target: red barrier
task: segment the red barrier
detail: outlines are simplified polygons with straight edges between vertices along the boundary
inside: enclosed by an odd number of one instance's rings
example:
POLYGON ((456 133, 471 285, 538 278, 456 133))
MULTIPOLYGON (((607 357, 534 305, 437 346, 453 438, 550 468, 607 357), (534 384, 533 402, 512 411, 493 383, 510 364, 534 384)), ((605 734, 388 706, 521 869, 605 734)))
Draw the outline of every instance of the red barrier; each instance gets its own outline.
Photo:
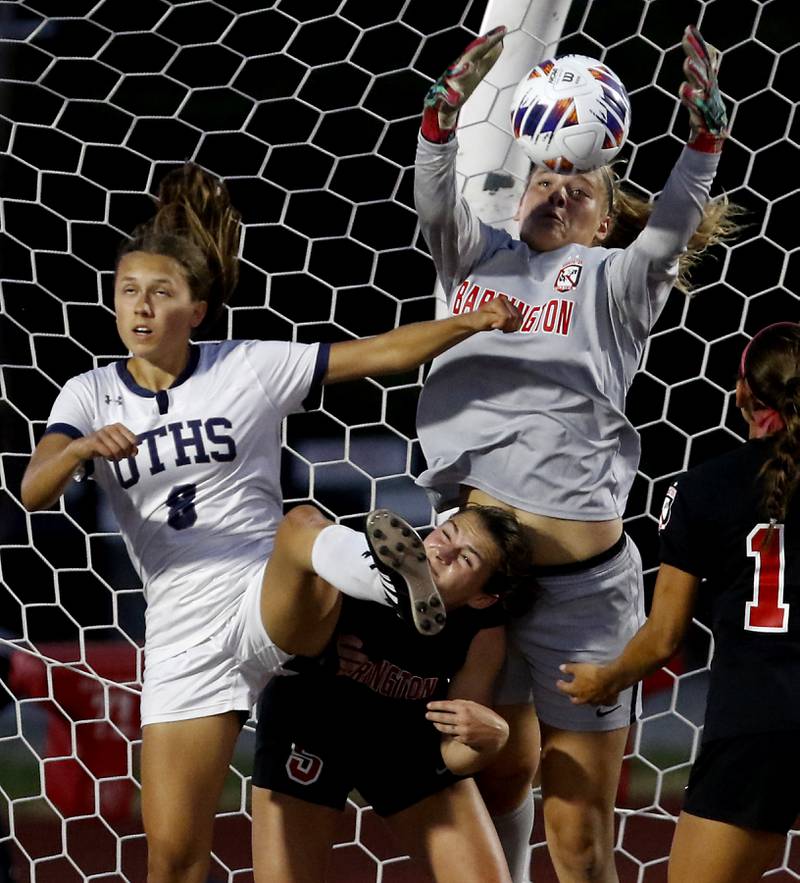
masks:
POLYGON ((38 645, 37 650, 42 656, 76 666, 68 668, 48 663, 31 653, 15 651, 10 660, 9 687, 17 698, 43 699, 47 712, 47 732, 43 758, 45 793, 64 817, 99 813, 108 821, 119 821, 129 817, 136 786, 129 768, 129 743, 140 738, 139 693, 105 683, 97 678, 137 688, 137 648, 127 642, 87 642, 85 660, 81 662, 79 646, 71 642, 38 645))

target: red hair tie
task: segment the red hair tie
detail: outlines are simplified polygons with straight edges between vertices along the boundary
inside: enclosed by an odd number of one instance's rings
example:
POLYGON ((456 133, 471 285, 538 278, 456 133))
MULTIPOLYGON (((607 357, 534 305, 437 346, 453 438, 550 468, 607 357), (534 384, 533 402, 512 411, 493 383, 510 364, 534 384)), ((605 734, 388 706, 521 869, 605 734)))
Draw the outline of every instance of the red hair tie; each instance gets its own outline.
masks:
POLYGON ((753 393, 746 378, 740 378, 748 396, 754 404, 752 411, 753 425, 750 437, 759 438, 771 435, 785 428, 785 423, 781 414, 775 409, 761 403, 753 393))

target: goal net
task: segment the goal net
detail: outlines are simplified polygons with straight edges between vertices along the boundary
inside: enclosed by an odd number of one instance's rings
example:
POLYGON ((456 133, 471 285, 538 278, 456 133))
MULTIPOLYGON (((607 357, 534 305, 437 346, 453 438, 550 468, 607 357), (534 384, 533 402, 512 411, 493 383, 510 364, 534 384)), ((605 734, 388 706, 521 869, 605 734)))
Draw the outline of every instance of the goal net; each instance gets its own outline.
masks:
MULTIPOLYGON (((146 850, 139 816, 139 697, 144 599, 107 506, 91 481, 71 484, 61 503, 46 512, 27 514, 20 503, 20 479, 58 390, 69 377, 124 356, 111 315, 113 262, 119 240, 152 213, 152 195, 164 173, 190 157, 226 179, 244 221, 241 283, 233 303, 210 336, 317 341, 369 335, 435 315, 434 271, 417 227, 411 194, 413 156, 422 99, 430 83, 483 26, 484 0, 434 3, 417 0, 136 0, 21 0, 0 3, 0 668, 0 881, 143 881, 146 850)), ((642 194, 657 194, 683 142, 688 124, 674 97, 681 78, 680 36, 686 23, 698 22, 706 38, 725 52, 721 80, 734 125, 715 187, 749 210, 747 229, 735 245, 719 248, 694 276, 693 298, 673 292, 652 336, 628 399, 628 413, 642 435, 642 458, 625 525, 643 553, 649 591, 657 559, 656 518, 667 486, 676 472, 739 444, 744 430, 731 396, 737 359, 750 334, 771 321, 798 318, 800 195, 794 173, 800 165, 800 49, 796 0, 537 0, 528 4, 498 3, 494 16, 508 15, 507 53, 578 52, 603 59, 622 77, 632 97, 633 119, 624 175, 642 194), (530 11, 539 6, 550 23, 535 33, 530 11)), ((421 527, 432 523, 426 496, 412 481, 423 465, 414 425, 421 371, 327 388, 319 410, 287 420, 282 480, 287 501, 312 500, 336 519, 356 525, 373 506, 390 506, 421 527)), ((618 797, 617 855, 621 881, 665 881, 666 858, 688 771, 699 743, 711 646, 706 611, 701 608, 681 655, 645 687, 645 716, 632 733, 618 797)), ((466 194, 494 221, 506 221, 521 174, 504 127, 508 86, 494 80, 470 106, 460 169, 466 194)), ((421 878, 355 794, 345 812, 329 880, 391 883, 421 878)), ((219 808, 211 872, 214 881, 249 881, 249 787, 254 733, 245 727, 219 808)), ((554 879, 538 820, 531 850, 536 883, 554 879)), ((773 879, 800 879, 794 831, 773 879)))

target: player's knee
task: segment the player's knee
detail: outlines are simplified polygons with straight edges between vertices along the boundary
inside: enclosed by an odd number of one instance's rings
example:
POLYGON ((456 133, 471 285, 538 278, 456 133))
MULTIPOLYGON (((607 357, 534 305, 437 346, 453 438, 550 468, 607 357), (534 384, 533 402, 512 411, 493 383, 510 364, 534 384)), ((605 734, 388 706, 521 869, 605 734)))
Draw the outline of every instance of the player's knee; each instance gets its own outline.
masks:
POLYGON ((205 851, 198 848, 197 844, 190 839, 183 843, 176 843, 152 837, 148 839, 148 870, 147 883, 180 883, 190 877, 191 872, 208 859, 205 851))
POLYGON ((287 512, 282 521, 279 529, 292 531, 300 529, 319 528, 331 523, 316 507, 306 504, 302 504, 293 508, 287 512))
POLYGON ((483 799, 492 815, 502 814, 514 810, 526 799, 531 788, 538 769, 540 755, 537 742, 521 743, 513 737, 494 761, 482 771, 477 780, 483 799))
POLYGON ((548 848, 555 863, 568 873, 569 879, 589 883, 605 878, 609 868, 613 866, 613 822, 610 831, 598 812, 588 807, 576 810, 573 806, 568 812, 553 811, 545 803, 548 848))
POLYGON ((528 762, 521 758, 519 763, 495 768, 491 767, 484 770, 478 778, 478 786, 484 801, 491 814, 496 815, 507 813, 515 809, 526 799, 531 788, 536 771, 536 763, 532 761, 528 762))

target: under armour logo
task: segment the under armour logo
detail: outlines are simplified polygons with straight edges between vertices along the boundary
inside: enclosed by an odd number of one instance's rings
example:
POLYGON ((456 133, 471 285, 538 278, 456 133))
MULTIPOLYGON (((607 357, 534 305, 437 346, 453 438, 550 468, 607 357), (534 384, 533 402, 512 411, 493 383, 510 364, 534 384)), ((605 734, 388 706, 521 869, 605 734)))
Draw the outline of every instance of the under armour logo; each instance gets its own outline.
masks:
POLYGON ((106 393, 104 397, 105 399, 105 403, 108 405, 112 403, 119 405, 122 405, 122 395, 114 397, 107 393, 106 393))

